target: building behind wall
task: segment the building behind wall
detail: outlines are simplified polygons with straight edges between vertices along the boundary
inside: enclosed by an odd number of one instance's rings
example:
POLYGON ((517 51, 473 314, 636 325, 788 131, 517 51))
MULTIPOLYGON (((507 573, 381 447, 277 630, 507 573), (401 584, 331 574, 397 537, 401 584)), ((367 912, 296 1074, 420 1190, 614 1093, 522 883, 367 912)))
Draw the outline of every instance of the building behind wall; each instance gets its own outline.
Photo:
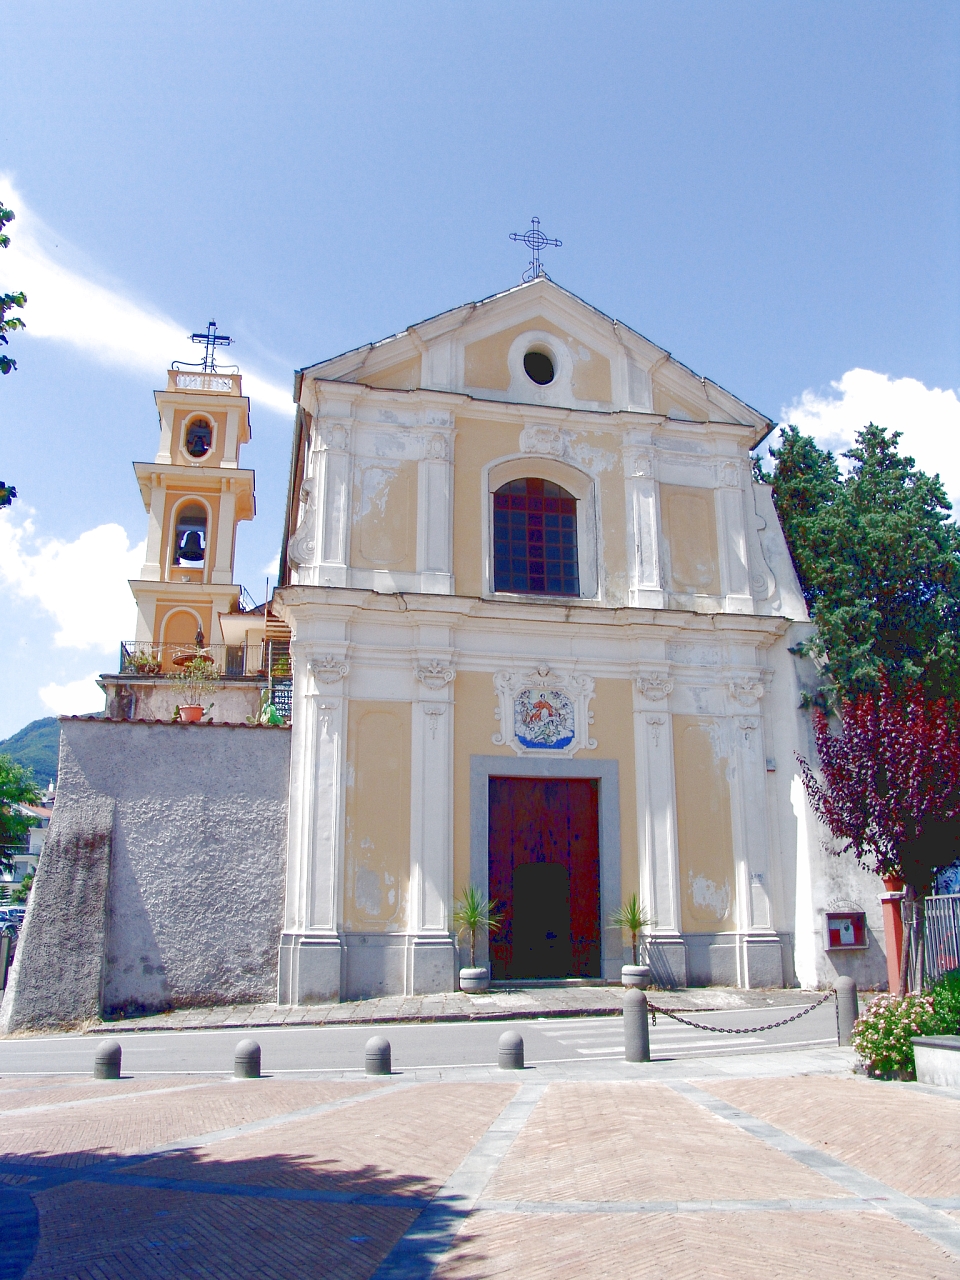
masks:
MULTIPOLYGON (((803 669, 790 652, 811 626, 767 486, 753 483, 750 452, 772 430, 771 420, 544 278, 413 326, 398 336, 301 370, 295 385, 298 404, 282 583, 272 606, 290 625, 295 674, 287 890, 280 968, 281 1002, 453 989, 460 958, 450 923, 456 896, 470 883, 499 901, 506 919, 490 950, 493 977, 617 977, 626 952, 611 913, 636 890, 656 918, 650 956, 660 982, 777 986, 830 978, 822 925, 829 900, 880 921, 873 878, 826 861, 799 782, 794 752, 812 756, 806 717, 799 710, 803 669)), ((873 937, 839 966, 882 971, 882 953, 873 937)))

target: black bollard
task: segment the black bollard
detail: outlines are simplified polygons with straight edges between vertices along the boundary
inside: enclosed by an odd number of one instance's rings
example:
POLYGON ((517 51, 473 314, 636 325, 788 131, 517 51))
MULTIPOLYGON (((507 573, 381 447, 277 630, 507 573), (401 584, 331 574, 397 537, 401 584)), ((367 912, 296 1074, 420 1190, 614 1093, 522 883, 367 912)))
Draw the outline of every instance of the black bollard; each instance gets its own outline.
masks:
POLYGON ((372 1075, 390 1075, 392 1070, 391 1063, 391 1046, 388 1040, 380 1036, 374 1036, 367 1041, 365 1047, 365 1073, 372 1075))
POLYGON ((500 1036, 498 1044, 498 1068, 508 1070, 524 1070, 524 1043, 522 1037, 518 1031, 508 1030, 500 1036))
POLYGON ((114 1039, 107 1039, 100 1043, 95 1054, 93 1078, 100 1080, 119 1079, 121 1074, 121 1061, 122 1051, 120 1042, 114 1039))
POLYGON ((261 1070, 261 1047, 254 1039, 244 1039, 237 1044, 234 1056, 234 1078, 241 1079, 255 1079, 260 1078, 261 1070))
POLYGON ((849 1046, 851 1039, 852 1029, 859 1015, 857 986, 854 979, 846 976, 837 977, 835 986, 837 1009, 838 1042, 839 1046, 849 1046))
POLYGON ((624 1021, 625 1057, 626 1062, 650 1062, 650 1052, 648 1010, 648 1001, 645 992, 637 988, 626 988, 623 999, 624 1021))

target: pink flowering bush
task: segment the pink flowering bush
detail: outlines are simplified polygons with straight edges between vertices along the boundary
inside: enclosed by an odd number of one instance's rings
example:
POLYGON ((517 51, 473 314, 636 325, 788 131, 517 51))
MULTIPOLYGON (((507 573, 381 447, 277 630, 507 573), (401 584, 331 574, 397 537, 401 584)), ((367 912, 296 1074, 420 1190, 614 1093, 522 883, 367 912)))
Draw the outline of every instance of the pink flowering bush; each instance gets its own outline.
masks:
POLYGON ((885 994, 872 1000, 853 1028, 851 1043, 870 1075, 877 1077, 894 1077, 910 1081, 916 1077, 914 1053, 911 1037, 940 1034, 942 1018, 935 1008, 934 994, 910 994, 902 998, 885 994))

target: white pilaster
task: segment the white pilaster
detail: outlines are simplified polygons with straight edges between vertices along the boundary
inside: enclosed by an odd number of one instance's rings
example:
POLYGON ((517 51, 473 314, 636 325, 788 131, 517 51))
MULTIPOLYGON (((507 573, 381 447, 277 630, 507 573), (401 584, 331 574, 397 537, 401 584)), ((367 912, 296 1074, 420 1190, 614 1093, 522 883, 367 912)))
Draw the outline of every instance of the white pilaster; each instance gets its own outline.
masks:
POLYGON ((221 466, 225 468, 237 468, 238 460, 239 408, 232 408, 227 411, 226 431, 221 466))
POLYGON ((420 576, 420 591, 432 594, 452 594, 454 589, 452 573, 453 503, 452 432, 437 430, 425 433, 422 443, 422 455, 418 465, 417 569, 420 576))
POLYGON ((628 566, 630 579, 629 590, 629 602, 632 607, 663 608, 665 603, 660 570, 658 497, 652 448, 630 445, 623 453, 625 486, 628 566))
POLYGON ((279 971, 279 1003, 301 1004, 339 998, 342 942, 339 935, 342 864, 343 784, 347 700, 341 684, 349 666, 343 661, 331 667, 326 656, 316 659, 316 671, 309 655, 294 645, 294 713, 292 733, 287 876, 284 931, 281 941, 279 971))
POLYGON ((731 793, 734 849, 737 873, 737 915, 741 937, 740 974, 741 984, 747 987, 781 986, 783 981, 782 955, 779 938, 773 930, 769 892, 770 872, 767 844, 767 795, 762 720, 758 702, 763 693, 763 684, 759 676, 734 679, 729 684, 730 705, 737 708, 727 721, 732 746, 733 774, 731 793))
POLYGON ((634 714, 641 897, 655 919, 651 939, 651 960, 656 978, 662 983, 686 985, 686 963, 681 928, 678 851, 673 756, 672 727, 668 701, 674 683, 659 671, 637 677, 634 693, 634 714))
POLYGON ((233 541, 235 528, 236 496, 233 480, 224 480, 221 485, 221 491, 218 524, 216 538, 216 554, 209 581, 215 584, 228 584, 233 582, 233 541))
POLYGON ((166 501, 165 476, 161 474, 153 474, 151 478, 151 502, 149 511, 146 550, 146 558, 140 572, 140 578, 144 580, 157 581, 161 580, 161 568, 160 564, 164 510, 166 501))
POLYGON ((751 591, 747 534, 743 502, 742 473, 741 464, 733 459, 719 463, 720 486, 716 491, 721 581, 721 590, 725 599, 724 612, 750 614, 754 612, 754 603, 751 591))
POLYGON ((450 932, 449 910, 453 899, 453 712, 452 685, 454 673, 447 654, 419 655, 416 672, 420 693, 413 705, 411 756, 411 861, 407 956, 405 986, 408 994, 454 990, 456 970, 455 944, 450 932))

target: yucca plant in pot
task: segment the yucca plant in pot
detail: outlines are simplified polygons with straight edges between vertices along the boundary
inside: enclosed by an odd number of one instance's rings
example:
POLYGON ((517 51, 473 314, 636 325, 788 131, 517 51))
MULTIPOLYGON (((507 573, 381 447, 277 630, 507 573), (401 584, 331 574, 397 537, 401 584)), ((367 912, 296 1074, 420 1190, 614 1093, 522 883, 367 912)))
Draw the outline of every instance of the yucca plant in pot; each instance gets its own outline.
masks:
POLYGON ((460 897, 455 904, 453 922, 457 928, 458 939, 466 932, 470 937, 470 966, 460 969, 459 978, 461 990, 468 992, 483 992, 489 987, 489 968, 476 965, 476 943, 478 933, 485 931, 490 935, 500 929, 503 919, 503 913, 496 910, 497 902, 488 900, 477 887, 470 885, 463 889, 460 897))
POLYGON ((612 915, 610 924, 631 934, 631 943, 632 964, 623 965, 621 971, 621 981, 624 986, 647 987, 650 980, 650 964, 642 962, 644 949, 643 932, 653 924, 652 918, 646 911, 636 892, 612 915))
POLYGON ((194 657, 184 663, 173 678, 173 682, 180 696, 177 711, 180 720, 185 723, 197 723, 213 706, 212 702, 204 708, 204 698, 216 688, 219 673, 211 658, 199 653, 194 657))

